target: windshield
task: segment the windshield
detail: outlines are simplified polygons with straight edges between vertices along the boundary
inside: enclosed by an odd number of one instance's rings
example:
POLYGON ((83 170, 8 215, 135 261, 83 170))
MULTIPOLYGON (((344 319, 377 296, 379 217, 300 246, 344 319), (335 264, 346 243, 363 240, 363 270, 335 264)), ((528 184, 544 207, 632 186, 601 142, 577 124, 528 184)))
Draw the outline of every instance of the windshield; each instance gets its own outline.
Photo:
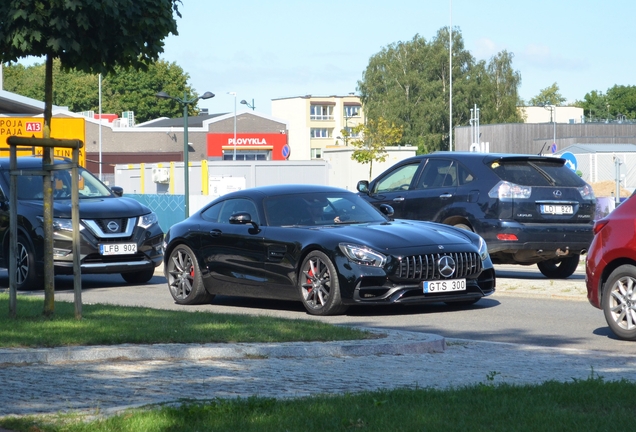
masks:
MULTIPOLYGON (((110 197, 111 193, 109 189, 87 170, 79 167, 79 198, 106 197, 110 197)), ((23 174, 16 177, 18 190, 18 199, 25 200, 39 200, 43 199, 43 183, 42 176, 36 175, 23 174)), ((53 195, 54 199, 71 199, 71 169, 68 170, 57 170, 52 172, 53 182, 53 195)), ((8 172, 4 172, 5 180, 9 183, 10 177, 8 172)), ((24 174, 29 171, 23 171, 24 174)))
POLYGON ((389 220, 374 207, 355 194, 346 192, 333 192, 329 193, 296 194, 270 197, 266 199, 264 207, 269 226, 324 225, 369 223, 374 222, 384 222, 389 220))

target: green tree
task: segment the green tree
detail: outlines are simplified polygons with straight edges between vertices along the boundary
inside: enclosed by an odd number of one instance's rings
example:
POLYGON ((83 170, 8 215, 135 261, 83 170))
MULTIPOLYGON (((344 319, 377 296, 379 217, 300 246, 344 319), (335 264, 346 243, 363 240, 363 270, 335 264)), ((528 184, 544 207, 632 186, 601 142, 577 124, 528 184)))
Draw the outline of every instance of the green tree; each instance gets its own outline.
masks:
POLYGON ((612 117, 616 117, 623 116, 627 119, 632 119, 636 118, 636 86, 615 85, 607 91, 607 104, 609 104, 609 112, 612 117))
MULTIPOLYGON (((350 142, 355 149, 352 153, 351 159, 363 164, 369 164, 369 179, 371 181, 373 161, 384 162, 389 154, 385 151, 387 146, 395 146, 401 141, 403 132, 402 127, 398 127, 393 124, 389 125, 388 121, 381 117, 376 120, 368 120, 366 124, 359 124, 352 129, 353 136, 361 136, 361 139, 356 139, 350 142)), ((342 130, 343 135, 348 131, 342 130)))
MULTIPOLYGON (((164 46, 163 40, 170 34, 177 34, 177 25, 174 14, 180 16, 178 8, 180 0, 3 0, 0 4, 0 63, 15 62, 25 56, 45 57, 44 101, 45 105, 43 136, 49 139, 53 96, 53 60, 58 58, 65 70, 73 69, 93 74, 107 74, 118 66, 126 68, 146 69, 149 62, 156 61, 164 46)), ((43 179, 44 199, 43 211, 45 255, 44 260, 45 315, 52 315, 54 311, 52 201, 51 175, 45 175, 43 179)), ((53 149, 45 149, 43 153, 43 164, 52 164, 53 149)), ((76 303, 76 316, 81 317, 81 312, 76 303)))
POLYGON ((549 105, 562 106, 566 102, 567 98, 563 97, 560 93, 559 88, 556 82, 550 86, 542 89, 538 95, 532 98, 531 98, 529 102, 531 106, 538 106, 549 105))
MULTIPOLYGON (((418 35, 408 42, 397 42, 386 47, 372 57, 357 86, 368 119, 376 120, 381 117, 403 128, 404 133, 400 144, 417 146, 419 154, 449 148, 449 95, 450 91, 449 56, 450 40, 448 27, 441 28, 430 42, 418 35)), ((504 51, 491 59, 490 63, 476 62, 470 52, 465 49, 462 35, 456 28, 453 32, 453 115, 452 126, 469 123, 470 110, 477 103, 482 114, 482 123, 512 121, 521 121, 516 109, 520 74, 512 69, 512 54, 504 51)))
MULTIPOLYGON (((134 111, 136 120, 142 122, 163 116, 174 117, 182 115, 181 107, 169 101, 156 98, 156 93, 162 90, 174 95, 197 95, 187 83, 189 76, 177 65, 161 59, 147 64, 147 70, 126 69, 118 66, 102 79, 102 112, 120 114, 124 111, 134 111)), ((73 69, 63 70, 59 60, 55 60, 53 66, 53 105, 66 106, 73 112, 92 111, 98 112, 99 106, 98 83, 99 75, 90 74, 73 69)), ((9 91, 39 100, 44 98, 44 86, 45 64, 37 64, 26 67, 18 63, 4 66, 4 88, 9 91)), ((189 107, 195 116, 197 112, 195 107, 189 107)))
POLYGON ((512 64, 514 54, 504 50, 491 58, 487 66, 487 72, 484 85, 482 87, 486 89, 483 93, 484 97, 482 102, 483 106, 480 110, 484 115, 483 123, 503 123, 522 122, 523 120, 517 108, 521 103, 518 93, 518 89, 521 83, 521 77, 520 72, 513 69, 512 64))
POLYGON ((585 116, 591 121, 607 118, 609 114, 608 105, 609 104, 607 95, 600 91, 594 90, 585 95, 583 101, 576 101, 573 105, 578 107, 583 108, 585 116))

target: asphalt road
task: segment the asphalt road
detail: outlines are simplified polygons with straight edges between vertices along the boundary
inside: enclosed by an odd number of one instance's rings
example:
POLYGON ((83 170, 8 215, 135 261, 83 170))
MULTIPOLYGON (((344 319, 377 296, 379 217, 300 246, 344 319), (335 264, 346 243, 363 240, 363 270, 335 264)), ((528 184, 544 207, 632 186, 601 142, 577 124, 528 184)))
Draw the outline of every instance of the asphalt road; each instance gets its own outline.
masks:
MULTIPOLYGON (((564 348, 601 350, 624 354, 636 354, 636 344, 616 339, 607 326, 602 311, 593 308, 586 300, 583 266, 567 280, 550 280, 544 277, 535 267, 497 266, 497 292, 468 308, 460 309, 441 304, 414 306, 351 307, 345 315, 329 317, 314 317, 307 314, 300 302, 291 302, 219 296, 210 305, 190 306, 177 306, 169 293, 160 268, 147 285, 129 286, 117 275, 84 275, 83 281, 82 303, 105 303, 191 311, 206 311, 220 313, 259 314, 295 319, 315 319, 336 324, 344 324, 368 327, 398 329, 438 334, 446 337, 564 348)), ((73 301, 73 279, 68 276, 56 277, 56 300, 73 301)), ((1 271, 0 287, 9 286, 6 271, 1 271)), ((43 291, 32 291, 31 295, 43 295, 43 291)))

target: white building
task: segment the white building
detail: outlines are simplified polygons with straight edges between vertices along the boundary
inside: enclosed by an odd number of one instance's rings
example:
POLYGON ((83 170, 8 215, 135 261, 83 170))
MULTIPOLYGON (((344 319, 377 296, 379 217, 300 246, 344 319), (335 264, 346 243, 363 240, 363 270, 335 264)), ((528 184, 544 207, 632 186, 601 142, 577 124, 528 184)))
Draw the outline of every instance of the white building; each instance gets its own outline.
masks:
POLYGON ((298 160, 321 159, 325 149, 333 147, 347 146, 348 141, 355 138, 354 136, 344 137, 341 130, 351 131, 353 127, 364 122, 364 115, 359 97, 352 94, 345 96, 314 96, 310 95, 276 99, 272 99, 272 115, 277 118, 285 119, 289 126, 288 133, 291 152, 289 160, 298 160))
POLYGON ((525 123, 550 123, 554 122, 559 123, 567 123, 571 124, 584 123, 584 110, 581 108, 570 106, 550 106, 546 107, 540 106, 530 106, 528 107, 517 107, 523 117, 524 117, 525 123))

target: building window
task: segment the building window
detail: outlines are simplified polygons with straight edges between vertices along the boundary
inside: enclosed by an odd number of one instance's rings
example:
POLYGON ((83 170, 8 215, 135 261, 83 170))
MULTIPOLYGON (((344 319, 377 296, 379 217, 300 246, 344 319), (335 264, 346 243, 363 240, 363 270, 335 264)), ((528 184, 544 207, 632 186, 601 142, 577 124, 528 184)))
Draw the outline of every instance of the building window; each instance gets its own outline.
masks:
MULTIPOLYGON (((271 151, 265 150, 242 150, 236 152, 236 160, 244 161, 265 160, 271 160, 271 151)), ((223 160, 234 160, 234 150, 225 150, 223 153, 223 160)))
POLYGON ((344 116, 345 118, 358 117, 360 116, 360 106, 348 105, 344 107, 344 116))
POLYGON ((312 104, 310 107, 310 120, 333 120, 333 105, 316 105, 312 104))
POLYGON ((322 149, 320 148, 311 148, 311 159, 321 159, 322 157, 322 149))
POLYGON ((313 138, 328 138, 332 137, 332 129, 326 128, 311 128, 310 131, 310 137, 313 138))
POLYGON ((346 130, 348 134, 348 138, 356 138, 356 139, 361 137, 361 135, 359 131, 355 131, 353 127, 345 127, 344 130, 346 130))

